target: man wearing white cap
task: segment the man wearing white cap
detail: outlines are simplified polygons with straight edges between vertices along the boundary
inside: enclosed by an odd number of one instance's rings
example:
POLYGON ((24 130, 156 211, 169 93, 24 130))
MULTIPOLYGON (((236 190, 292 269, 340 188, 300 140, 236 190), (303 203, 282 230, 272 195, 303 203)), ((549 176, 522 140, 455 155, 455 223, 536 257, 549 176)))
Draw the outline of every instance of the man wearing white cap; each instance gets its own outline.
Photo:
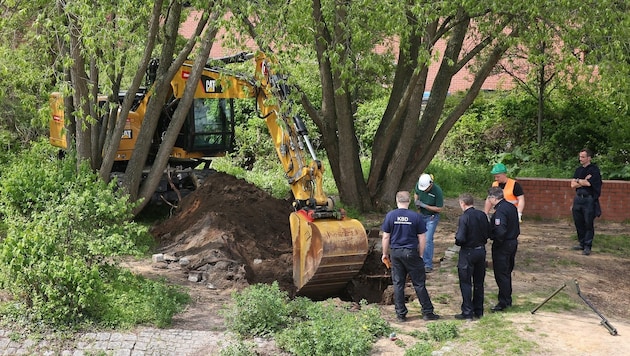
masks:
POLYGON ((425 272, 432 272, 433 268, 433 259, 434 249, 433 236, 437 227, 440 217, 440 213, 443 207, 443 193, 441 188, 435 184, 431 175, 423 173, 419 178, 414 190, 414 198, 416 206, 426 222, 426 245, 424 250, 423 259, 425 266, 425 272))

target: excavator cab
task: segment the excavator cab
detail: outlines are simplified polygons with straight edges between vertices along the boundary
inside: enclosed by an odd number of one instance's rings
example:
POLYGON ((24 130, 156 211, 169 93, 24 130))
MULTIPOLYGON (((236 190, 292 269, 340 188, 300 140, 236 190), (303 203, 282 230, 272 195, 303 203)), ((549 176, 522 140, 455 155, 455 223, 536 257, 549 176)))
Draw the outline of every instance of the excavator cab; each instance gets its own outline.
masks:
MULTIPOLYGON (((184 152, 195 152, 207 157, 215 157, 234 150, 234 137, 235 133, 234 112, 234 100, 226 98, 195 98, 187 115, 186 120, 181 130, 175 143, 175 147, 181 148, 184 152)), ((160 121, 163 125, 164 130, 167 128, 169 121, 163 117, 160 121)), ((175 107, 173 107, 171 112, 162 116, 170 116, 174 113, 175 107)))

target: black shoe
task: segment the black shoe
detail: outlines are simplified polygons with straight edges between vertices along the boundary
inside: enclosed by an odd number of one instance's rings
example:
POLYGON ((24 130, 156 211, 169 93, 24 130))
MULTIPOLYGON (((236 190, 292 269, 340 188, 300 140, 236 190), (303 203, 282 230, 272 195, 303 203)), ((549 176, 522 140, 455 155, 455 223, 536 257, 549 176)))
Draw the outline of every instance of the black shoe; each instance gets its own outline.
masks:
POLYGON ((425 267, 425 273, 430 273, 434 270, 433 269, 432 267, 425 267))
POLYGON ((473 316, 471 315, 458 314, 454 316, 455 319, 460 320, 466 320, 471 321, 473 320, 473 316))
POLYGON ((587 256, 591 254, 591 248, 589 247, 585 247, 582 253, 583 255, 587 255, 587 256))
POLYGON ((397 316, 397 321, 400 322, 405 322, 407 321, 407 317, 403 315, 404 316, 399 316, 401 315, 397 316))
POLYGON ((573 250, 584 250, 584 247, 580 245, 575 245, 577 246, 573 246, 572 249, 573 250))
POLYGON ((479 319, 483 317, 483 314, 479 314, 475 313, 474 316, 475 319, 479 319))
POLYGON ((423 315, 423 320, 428 321, 433 320, 437 320, 441 317, 440 316, 431 312, 423 315))
POLYGON ((499 312, 504 310, 508 307, 507 306, 499 304, 497 304, 491 308, 491 311, 495 312, 499 312))

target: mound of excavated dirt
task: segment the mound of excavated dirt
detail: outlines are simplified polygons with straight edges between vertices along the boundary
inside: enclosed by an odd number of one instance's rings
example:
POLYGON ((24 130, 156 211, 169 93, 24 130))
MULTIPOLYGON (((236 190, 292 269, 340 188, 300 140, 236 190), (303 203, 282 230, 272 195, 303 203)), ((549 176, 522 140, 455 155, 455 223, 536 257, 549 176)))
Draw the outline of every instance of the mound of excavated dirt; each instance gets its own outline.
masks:
POLYGON ((224 289, 241 288, 249 284, 278 282, 281 288, 290 292, 294 290, 292 278, 292 252, 289 217, 292 210, 291 202, 274 198, 252 184, 224 173, 216 172, 208 176, 201 187, 182 200, 174 216, 153 228, 152 232, 160 246, 159 250, 167 256, 167 261, 171 261, 190 273, 194 271, 204 277, 202 281, 212 288, 224 289))
MULTIPOLYGON (((293 210, 290 201, 276 199, 254 185, 226 174, 215 172, 207 177, 201 187, 182 200, 174 216, 154 227, 151 232, 159 243, 159 251, 166 256, 166 262, 160 262, 154 268, 166 268, 202 277, 200 281, 212 288, 223 290, 241 289, 249 284, 278 282, 280 287, 294 297, 296 289, 293 283, 292 246, 289 221, 289 215, 293 210)), ((370 233, 368 255, 361 271, 339 294, 341 298, 358 302, 362 299, 372 302, 381 302, 390 278, 380 259, 380 240, 377 229, 370 233)))

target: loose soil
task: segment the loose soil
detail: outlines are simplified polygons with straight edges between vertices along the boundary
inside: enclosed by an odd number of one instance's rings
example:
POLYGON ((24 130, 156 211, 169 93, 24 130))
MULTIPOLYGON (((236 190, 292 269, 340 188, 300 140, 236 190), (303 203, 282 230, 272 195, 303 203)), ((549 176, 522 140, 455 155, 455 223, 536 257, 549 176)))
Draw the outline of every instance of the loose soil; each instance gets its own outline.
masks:
MULTIPOLYGON (((154 226, 152 232, 159 245, 157 253, 164 254, 165 261, 149 260, 128 262, 126 266, 143 275, 165 277, 172 283, 185 286, 194 300, 187 310, 175 317, 172 328, 195 330, 223 330, 225 326, 217 310, 229 303, 231 293, 252 284, 276 282, 293 297, 295 290, 292 281, 292 250, 288 216, 291 211, 291 201, 275 199, 251 184, 223 173, 214 173, 206 178, 202 187, 184 199, 172 217, 154 226)), ((503 314, 518 332, 518 336, 537 345, 528 355, 601 355, 630 354, 630 276, 630 259, 599 252, 596 236, 592 255, 584 256, 570 248, 575 244, 572 221, 528 221, 526 209, 522 225, 513 283, 514 308, 503 314), (576 302, 577 308, 566 311, 544 305, 534 313, 529 312, 564 284, 565 288, 560 292, 576 302), (576 281, 584 297, 616 328, 618 335, 613 336, 599 323, 603 320, 576 294, 576 281)), ((411 314, 407 323, 396 323, 393 309, 387 271, 380 261, 380 240, 378 232, 382 216, 374 215, 366 220, 370 249, 364 268, 339 297, 339 301, 350 303, 365 299, 379 306, 384 317, 399 330, 398 336, 408 347, 417 342, 407 333, 425 328, 427 323, 418 314, 417 299, 409 292, 411 314)), ((427 275, 427 285, 438 314, 451 321, 458 312, 461 299, 458 284, 453 240, 458 217, 461 213, 455 200, 448 198, 435 237, 435 271, 427 275)), ((374 346, 373 355, 404 355, 404 349, 388 338, 383 338, 374 346)), ((596 221, 596 234, 628 236, 628 225, 596 221)), ((497 290, 490 267, 486 279, 486 313, 494 303, 497 290)), ((452 354, 480 354, 479 345, 458 345, 456 341, 449 346, 452 354)), ((279 351, 269 346, 262 354, 272 354, 279 351)), ((462 323, 462 327, 474 326, 476 322, 462 323)))

